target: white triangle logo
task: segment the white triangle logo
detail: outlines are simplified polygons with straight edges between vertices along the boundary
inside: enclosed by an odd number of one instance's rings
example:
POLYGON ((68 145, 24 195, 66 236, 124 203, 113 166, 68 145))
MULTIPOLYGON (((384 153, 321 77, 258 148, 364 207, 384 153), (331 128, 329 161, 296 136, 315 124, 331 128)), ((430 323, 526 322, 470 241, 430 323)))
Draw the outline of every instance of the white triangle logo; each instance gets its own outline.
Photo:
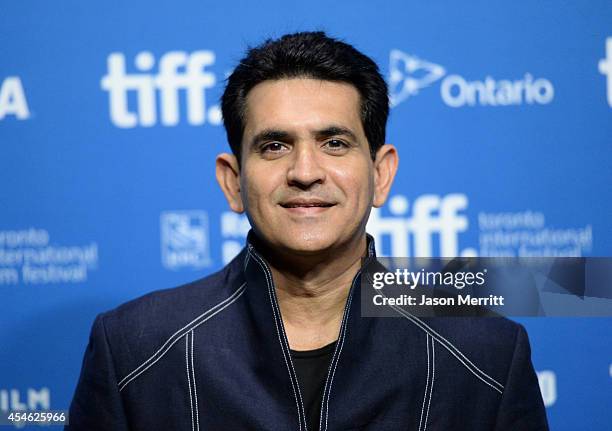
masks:
POLYGON ((389 74, 389 80, 390 102, 391 108, 397 105, 411 96, 418 94, 419 90, 429 86, 436 81, 440 79, 446 74, 446 70, 440 65, 425 61, 396 49, 390 51, 389 74))

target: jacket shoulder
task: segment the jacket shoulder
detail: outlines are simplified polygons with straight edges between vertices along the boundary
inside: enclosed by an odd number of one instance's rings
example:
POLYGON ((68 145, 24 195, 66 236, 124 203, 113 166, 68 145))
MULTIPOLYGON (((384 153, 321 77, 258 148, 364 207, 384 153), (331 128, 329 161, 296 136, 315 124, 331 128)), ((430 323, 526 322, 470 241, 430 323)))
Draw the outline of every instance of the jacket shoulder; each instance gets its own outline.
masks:
POLYGON ((244 283, 243 266, 245 249, 220 271, 200 279, 177 287, 154 291, 119 306, 98 316, 103 327, 119 374, 145 360, 168 341, 197 324, 237 299, 244 283))
POLYGON ((518 359, 530 361, 530 348, 527 333, 522 325, 504 317, 439 317, 422 320, 431 329, 433 338, 452 355, 457 362, 474 374, 481 377, 501 392, 508 379, 513 362, 518 359), (518 351, 521 358, 516 357, 518 351))
POLYGON ((489 351, 497 355, 504 351, 512 353, 519 331, 524 330, 522 325, 507 318, 503 317, 435 317, 437 318, 422 319, 425 323, 442 337, 468 351, 475 354, 482 355, 489 351))

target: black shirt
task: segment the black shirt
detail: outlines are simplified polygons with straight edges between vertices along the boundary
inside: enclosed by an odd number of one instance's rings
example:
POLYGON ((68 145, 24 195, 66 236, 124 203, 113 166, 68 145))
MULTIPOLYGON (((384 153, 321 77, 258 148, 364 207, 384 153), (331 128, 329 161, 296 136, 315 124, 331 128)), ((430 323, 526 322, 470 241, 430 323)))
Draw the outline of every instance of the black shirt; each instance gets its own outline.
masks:
POLYGON ((328 372, 328 368, 332 358, 336 342, 334 342, 318 349, 305 351, 297 351, 291 350, 292 357, 300 387, 300 389, 303 399, 309 431, 315 431, 319 430, 319 420, 322 400, 325 382, 328 372))

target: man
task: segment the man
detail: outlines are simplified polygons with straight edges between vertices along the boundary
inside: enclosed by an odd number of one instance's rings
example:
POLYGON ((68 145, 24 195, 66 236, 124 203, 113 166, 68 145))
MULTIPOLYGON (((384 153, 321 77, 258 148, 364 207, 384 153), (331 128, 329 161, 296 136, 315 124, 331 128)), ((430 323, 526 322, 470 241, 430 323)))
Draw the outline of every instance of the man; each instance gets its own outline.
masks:
POLYGON ((70 414, 71 430, 461 430, 547 430, 546 418, 524 328, 505 319, 447 318, 361 318, 359 308, 361 259, 375 257, 374 241, 364 230, 372 206, 383 206, 399 163, 396 148, 384 142, 388 107, 387 87, 374 62, 351 46, 318 32, 287 35, 250 50, 229 78, 222 100, 224 122, 233 154, 218 155, 216 177, 233 211, 246 212, 252 227, 245 249, 219 273, 179 288, 155 292, 96 317, 70 414))

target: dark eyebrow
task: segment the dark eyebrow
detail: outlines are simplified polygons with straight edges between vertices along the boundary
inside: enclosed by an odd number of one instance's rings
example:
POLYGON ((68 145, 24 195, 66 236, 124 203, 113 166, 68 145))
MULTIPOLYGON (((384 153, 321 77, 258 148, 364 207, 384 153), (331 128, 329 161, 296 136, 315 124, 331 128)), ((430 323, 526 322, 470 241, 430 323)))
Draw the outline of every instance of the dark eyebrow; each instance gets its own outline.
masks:
POLYGON ((329 137, 343 135, 348 137, 357 143, 357 139, 354 133, 349 129, 345 127, 339 126, 330 126, 323 129, 317 131, 312 134, 319 140, 324 139, 329 137))

